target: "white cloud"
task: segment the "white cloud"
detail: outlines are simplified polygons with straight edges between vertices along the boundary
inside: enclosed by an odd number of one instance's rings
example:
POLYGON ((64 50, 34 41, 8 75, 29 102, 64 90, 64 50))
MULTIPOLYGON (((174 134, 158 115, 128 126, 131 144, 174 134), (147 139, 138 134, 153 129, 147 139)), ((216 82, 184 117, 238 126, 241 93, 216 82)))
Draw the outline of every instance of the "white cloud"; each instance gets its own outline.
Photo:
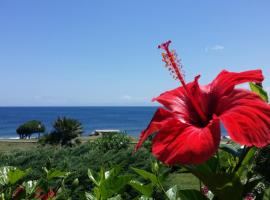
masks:
POLYGON ((129 95, 124 95, 120 98, 126 100, 131 100, 133 98, 129 95))
POLYGON ((215 45, 214 45, 210 47, 206 47, 205 50, 205 52, 208 52, 210 50, 215 51, 219 51, 224 50, 225 47, 222 45, 217 45, 219 44, 215 45))
POLYGON ((215 45, 211 47, 211 50, 223 50, 224 48, 224 46, 220 45, 215 45))

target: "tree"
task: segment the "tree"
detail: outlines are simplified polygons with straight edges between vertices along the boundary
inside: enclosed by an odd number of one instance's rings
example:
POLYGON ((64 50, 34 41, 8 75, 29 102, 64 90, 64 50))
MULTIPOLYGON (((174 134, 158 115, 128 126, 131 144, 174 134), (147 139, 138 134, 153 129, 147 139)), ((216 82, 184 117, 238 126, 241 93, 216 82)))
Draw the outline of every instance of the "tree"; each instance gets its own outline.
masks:
POLYGON ((73 139, 79 136, 83 133, 83 128, 81 123, 77 120, 69 118, 64 117, 62 118, 59 117, 54 123, 53 126, 54 130, 47 135, 43 138, 42 137, 42 142, 52 144, 71 145, 73 139))
POLYGON ((40 137, 40 133, 41 133, 45 132, 45 128, 44 124, 41 123, 43 122, 36 120, 30 120, 32 121, 28 121, 21 125, 16 129, 17 134, 19 134, 20 139, 30 138, 33 133, 38 133, 40 137))

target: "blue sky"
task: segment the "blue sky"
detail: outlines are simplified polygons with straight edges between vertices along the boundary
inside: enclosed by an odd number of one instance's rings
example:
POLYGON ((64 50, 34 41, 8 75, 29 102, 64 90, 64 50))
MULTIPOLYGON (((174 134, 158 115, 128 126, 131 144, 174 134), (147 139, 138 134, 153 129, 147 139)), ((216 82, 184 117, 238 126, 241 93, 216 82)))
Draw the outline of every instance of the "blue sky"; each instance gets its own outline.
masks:
POLYGON ((164 91, 177 87, 179 83, 172 78, 163 66, 160 55, 161 51, 156 48, 158 44, 169 39, 173 41, 172 47, 176 49, 183 61, 186 76, 186 80, 192 80, 195 75, 201 74, 200 83, 205 84, 209 82, 223 69, 238 71, 261 68, 266 78, 264 85, 266 89, 270 91, 270 28, 269 24, 270 16, 270 1, 214 1, 177 0, 173 1, 145 0, 116 0, 112 1, 98 0, 48 0, 44 1, 30 0, 1 0, 0 8, 0 106, 85 106, 108 105, 154 105, 150 100, 164 91))

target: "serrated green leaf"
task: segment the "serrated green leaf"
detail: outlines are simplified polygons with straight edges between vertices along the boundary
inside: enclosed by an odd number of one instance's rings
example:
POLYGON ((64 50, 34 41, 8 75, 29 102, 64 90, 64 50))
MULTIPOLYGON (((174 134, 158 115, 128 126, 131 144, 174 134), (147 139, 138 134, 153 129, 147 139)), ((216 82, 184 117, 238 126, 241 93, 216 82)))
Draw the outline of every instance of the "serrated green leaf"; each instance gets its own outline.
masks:
POLYGON ((132 171, 133 169, 134 171, 145 179, 150 180, 155 186, 158 182, 157 177, 152 173, 148 172, 144 170, 132 167, 131 166, 132 171))
POLYGON ((177 200, 178 196, 177 185, 175 185, 172 187, 167 191, 166 192, 166 196, 167 196, 169 200, 177 200))
POLYGON ((151 197, 153 190, 153 185, 151 183, 147 185, 145 185, 140 182, 135 180, 131 180, 129 183, 132 187, 143 195, 147 197, 151 197))
POLYGON ((208 200, 202 193, 196 190, 188 189, 190 190, 180 190, 179 192, 179 196, 181 199, 182 200, 208 200))
POLYGON ((251 91, 252 91, 259 95, 264 101, 268 102, 268 95, 266 91, 264 90, 263 89, 263 88, 253 83, 249 83, 251 91))

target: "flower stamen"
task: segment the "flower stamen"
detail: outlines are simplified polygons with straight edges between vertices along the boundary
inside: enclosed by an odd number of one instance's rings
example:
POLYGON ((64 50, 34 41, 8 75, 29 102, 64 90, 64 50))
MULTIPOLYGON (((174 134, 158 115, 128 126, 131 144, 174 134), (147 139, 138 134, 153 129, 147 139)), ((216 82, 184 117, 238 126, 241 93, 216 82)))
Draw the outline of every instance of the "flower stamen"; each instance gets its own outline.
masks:
POLYGON ((183 87, 185 91, 193 106, 199 115, 201 119, 205 122, 207 122, 207 118, 201 108, 197 103, 196 99, 194 99, 192 95, 188 89, 184 79, 183 74, 180 69, 182 69, 183 68, 181 63, 180 60, 177 59, 177 55, 175 51, 174 50, 170 51, 169 48, 171 42, 170 40, 158 46, 158 48, 165 50, 165 53, 162 53, 162 61, 166 62, 165 63, 165 67, 168 68, 168 69, 173 76, 174 79, 179 80, 183 87))

